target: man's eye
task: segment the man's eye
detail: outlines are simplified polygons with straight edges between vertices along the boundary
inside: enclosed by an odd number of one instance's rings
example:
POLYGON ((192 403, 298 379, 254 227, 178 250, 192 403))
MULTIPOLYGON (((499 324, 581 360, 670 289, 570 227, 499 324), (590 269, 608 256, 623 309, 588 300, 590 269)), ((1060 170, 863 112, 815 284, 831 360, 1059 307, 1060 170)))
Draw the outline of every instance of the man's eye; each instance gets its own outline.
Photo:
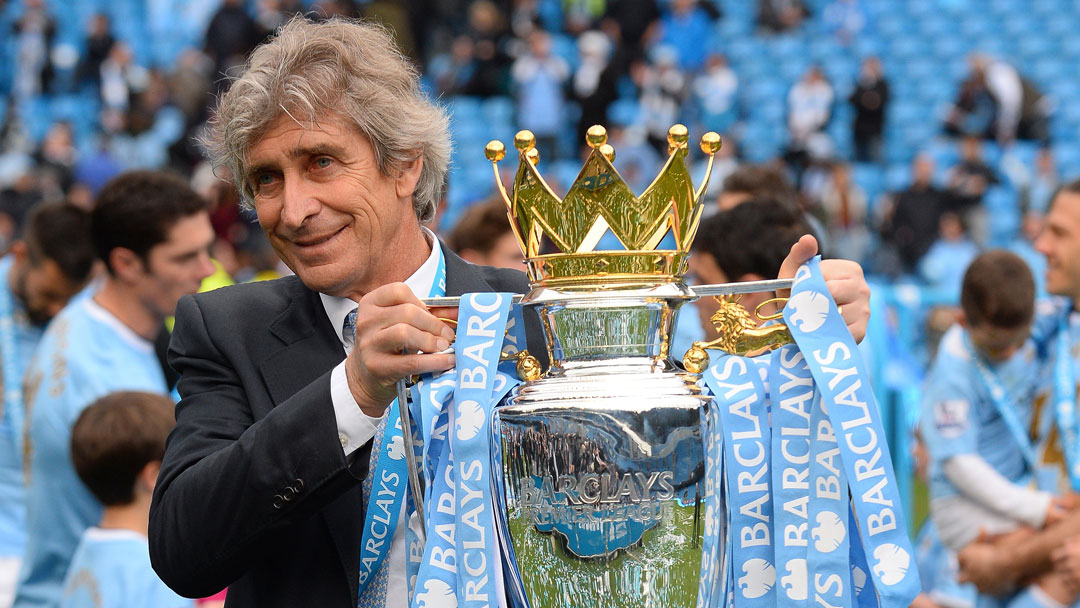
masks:
POLYGON ((319 157, 313 162, 317 168, 326 168, 330 166, 333 162, 330 158, 326 157, 319 157))
POLYGON ((263 186, 271 184, 273 181, 273 175, 267 173, 263 173, 256 176, 256 185, 263 186))

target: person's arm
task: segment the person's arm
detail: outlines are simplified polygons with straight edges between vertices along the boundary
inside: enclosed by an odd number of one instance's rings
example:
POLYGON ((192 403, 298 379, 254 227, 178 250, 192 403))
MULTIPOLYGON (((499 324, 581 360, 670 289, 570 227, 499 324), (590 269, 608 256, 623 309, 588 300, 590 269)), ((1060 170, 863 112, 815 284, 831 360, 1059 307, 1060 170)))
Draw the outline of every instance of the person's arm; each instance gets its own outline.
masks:
POLYGON ((995 547, 983 536, 960 551, 958 555, 960 570, 958 581, 974 583, 982 593, 999 594, 1014 588, 1020 580, 1049 571, 1053 566, 1051 555, 1069 539, 1080 535, 1080 511, 1072 511, 1067 514, 1061 522, 1050 526, 1029 538, 1006 547, 995 547))
POLYGON ((1011 482, 996 471, 982 458, 974 453, 956 455, 947 459, 943 465, 943 471, 947 479, 962 493, 976 502, 1012 519, 1023 523, 1033 528, 1041 528, 1052 505, 1053 497, 1050 493, 1027 489, 1011 482))
POLYGON ((175 331, 170 348, 170 362, 182 376, 178 387, 183 398, 176 408, 177 424, 169 439, 150 514, 149 540, 152 563, 162 580, 181 595, 195 597, 213 594, 237 579, 273 547, 274 532, 311 515, 361 481, 367 473, 370 440, 359 452, 351 469, 347 467, 333 412, 329 371, 257 420, 235 368, 215 342, 230 336, 212 336, 196 299, 184 297, 177 306, 175 331))

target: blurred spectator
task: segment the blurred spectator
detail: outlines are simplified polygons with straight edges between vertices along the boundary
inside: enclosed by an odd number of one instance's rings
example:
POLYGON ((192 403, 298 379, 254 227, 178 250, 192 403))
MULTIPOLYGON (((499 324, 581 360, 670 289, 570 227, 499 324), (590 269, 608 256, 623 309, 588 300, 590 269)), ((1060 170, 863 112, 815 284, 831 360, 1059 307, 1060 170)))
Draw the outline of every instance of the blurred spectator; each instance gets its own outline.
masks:
POLYGON ((593 125, 609 125, 607 109, 617 98, 617 82, 618 75, 609 61, 611 52, 611 42, 607 35, 596 30, 583 33, 577 40, 581 63, 571 79, 571 94, 577 101, 581 110, 575 142, 584 146, 586 130, 593 125))
POLYGON ((148 76, 147 70, 134 62, 134 57, 131 49, 126 43, 116 42, 112 46, 106 59, 102 62, 100 70, 100 93, 104 114, 113 118, 102 120, 108 130, 116 130, 123 123, 122 114, 130 107, 131 96, 145 88, 148 76))
POLYGON ((91 17, 89 29, 86 41, 86 50, 79 68, 80 82, 90 84, 96 87, 100 86, 101 78, 101 67, 107 58, 115 42, 111 32, 111 23, 108 16, 102 13, 96 13, 91 17))
POLYGON ((19 239, 12 244, 9 253, 0 259, 0 348, 3 352, 2 378, 15 378, 13 382, 5 383, 0 412, 0 605, 10 607, 26 542, 26 510, 20 437, 25 419, 24 400, 21 379, 42 335, 45 324, 84 286, 91 273, 95 256, 90 240, 89 215, 84 211, 62 203, 48 203, 36 207, 31 213, 19 239))
POLYGON ((867 198, 865 192, 857 185, 852 182, 850 168, 846 163, 838 162, 833 164, 830 177, 825 183, 821 192, 820 201, 824 217, 825 228, 829 236, 830 256, 862 262, 869 251, 870 237, 866 219, 867 209, 867 198))
POLYGON ((809 14, 807 9, 802 0, 759 0, 757 21, 760 26, 766 30, 775 33, 779 33, 798 27, 809 14))
POLYGON ((738 117, 737 97, 738 93, 738 79, 735 73, 729 66, 725 57, 718 53, 711 53, 706 60, 705 71, 694 79, 692 87, 704 131, 728 132, 733 126, 738 117))
POLYGON ((917 265, 936 239, 939 227, 939 218, 945 207, 947 194, 933 185, 934 163, 928 156, 920 155, 914 159, 912 184, 905 190, 895 195, 885 214, 882 226, 882 235, 888 250, 881 252, 881 256, 875 263, 878 272, 891 275, 903 273, 914 273, 917 265), (896 260, 890 259, 895 254, 896 260))
POLYGON ((6 251, 12 240, 16 237, 26 215, 32 207, 44 199, 35 168, 22 173, 8 186, 0 189, 0 247, 6 251))
POLYGON ((255 21, 258 29, 268 36, 274 32, 294 15, 304 12, 304 4, 298 0, 258 0, 256 7, 255 21))
POLYGON ((576 36, 593 27, 604 14, 606 7, 606 0, 563 0, 561 4, 564 17, 564 30, 571 35, 576 36))
POLYGON ((242 64, 250 52, 263 39, 263 34, 254 20, 247 12, 244 0, 224 0, 221 6, 211 19, 205 34, 205 51, 214 63, 214 69, 212 79, 218 91, 222 90, 228 82, 223 77, 229 74, 230 68, 242 64))
POLYGON ((968 135, 962 142, 962 160, 948 172, 947 183, 951 197, 948 210, 958 214, 977 243, 985 244, 988 234, 988 224, 987 213, 982 203, 984 195, 989 187, 1001 183, 997 173, 983 158, 981 144, 978 138, 968 135))
POLYGON ((1024 192, 1023 208, 1043 215, 1048 211, 1049 203, 1060 184, 1059 178, 1052 153, 1049 148, 1041 148, 1036 158, 1035 171, 1026 185, 1024 192))
POLYGON ((604 23, 604 28, 612 37, 616 44, 616 56, 621 56, 626 60, 619 67, 628 68, 631 63, 644 59, 643 41, 651 37, 650 30, 659 20, 661 14, 656 0, 608 0, 604 23))
POLYGON ((433 82, 436 94, 440 96, 451 96, 465 93, 469 90, 469 86, 476 73, 476 63, 473 56, 474 43, 470 36, 460 35, 454 38, 449 52, 440 54, 433 58, 429 65, 427 72, 433 82))
POLYGON ((918 265, 919 274, 929 287, 939 291, 950 301, 958 301, 965 271, 978 254, 979 248, 969 237, 959 216, 951 212, 945 212, 940 215, 938 236, 918 265))
POLYGON ((866 24, 866 17, 860 4, 859 0, 835 0, 824 9, 823 20, 841 46, 848 46, 861 33, 866 24))
POLYGON ((792 88, 788 95, 788 114, 787 121, 789 136, 788 148, 785 154, 785 158, 796 172, 796 183, 801 182, 801 175, 811 157, 826 157, 824 152, 830 145, 824 132, 831 119, 834 91, 819 66, 812 66, 792 88))
POLYGON ((853 125, 853 140, 855 148, 855 160, 862 162, 881 162, 883 158, 882 149, 885 114, 889 100, 889 87, 883 75, 882 65, 878 57, 869 57, 863 61, 855 87, 849 99, 855 110, 855 117, 853 125))
POLYGON ((1039 235, 1045 227, 1045 221, 1044 212, 1036 211, 1028 209, 1023 215, 1020 232, 1009 245, 1008 249, 1016 254, 1025 261, 1031 270, 1035 281, 1037 298, 1043 298, 1047 296, 1045 274, 1047 266, 1046 257, 1035 249, 1034 244, 1039 235))
POLYGON ((676 64, 676 52, 671 47, 659 46, 652 50, 652 64, 640 63, 635 66, 634 78, 640 89, 640 105, 649 140, 660 155, 665 159, 668 155, 667 131, 670 127, 680 121, 683 103, 688 93, 688 83, 686 77, 676 64))
POLYGON ((500 198, 473 205, 464 213, 449 235, 449 242, 452 249, 465 260, 475 264, 520 270, 523 268, 523 259, 521 250, 516 237, 512 231, 507 215, 506 205, 500 198))
POLYGON ((723 179, 723 188, 717 202, 719 210, 723 211, 734 207, 752 198, 773 198, 791 206, 796 206, 797 193, 781 170, 774 166, 766 165, 743 165, 723 179))
POLYGON ((565 60, 551 53, 551 35, 542 30, 535 30, 529 37, 529 52, 514 63, 512 72, 518 107, 518 123, 521 128, 531 130, 536 137, 537 149, 549 159, 558 158, 557 140, 564 121, 565 105, 563 87, 570 75, 570 69, 565 60))
POLYGON ((711 45, 713 31, 712 22, 705 10, 699 6, 698 0, 672 0, 669 10, 665 11, 659 22, 659 44, 673 48, 676 53, 679 68, 690 75, 701 70, 704 65, 706 54, 711 45))
POLYGON ((1015 67, 1006 62, 981 54, 974 54, 969 59, 969 75, 962 84, 959 97, 946 118, 946 132, 958 135, 978 135, 1006 144, 1018 139, 1032 140, 1045 143, 1049 139, 1048 124, 1050 101, 1030 81, 1022 76, 1015 67))
POLYGON ((504 16, 497 5, 489 0, 475 0, 469 5, 467 28, 465 34, 474 41, 473 56, 476 62, 476 74, 465 94, 484 97, 509 93, 508 72, 510 61, 503 46, 503 40, 507 32, 504 16))
POLYGON ((40 186, 46 197, 52 200, 61 200, 72 185, 74 180, 74 169, 77 159, 77 151, 75 147, 71 125, 63 120, 53 124, 47 132, 35 156, 39 171, 40 186))
POLYGON ((50 55, 56 30, 56 26, 43 0, 24 0, 22 13, 15 22, 13 26, 16 50, 14 85, 15 99, 27 99, 35 95, 48 92, 53 76, 53 70, 50 55))

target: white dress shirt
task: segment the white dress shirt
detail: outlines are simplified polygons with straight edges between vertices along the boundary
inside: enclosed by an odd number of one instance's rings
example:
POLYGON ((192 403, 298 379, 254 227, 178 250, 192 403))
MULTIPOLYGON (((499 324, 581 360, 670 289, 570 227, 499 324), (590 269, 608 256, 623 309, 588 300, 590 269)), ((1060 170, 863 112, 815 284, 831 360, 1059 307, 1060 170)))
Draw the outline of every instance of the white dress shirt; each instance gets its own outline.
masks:
MULTIPOLYGON (((345 373, 345 363, 341 361, 331 372, 331 394, 341 445, 346 457, 350 458, 359 448, 372 439, 381 420, 365 415, 353 398, 345 373)), ((388 569, 386 607, 391 608, 406 608, 408 601, 405 537, 404 528, 407 516, 403 502, 385 565, 388 569)), ((428 297, 438 269, 439 243, 434 234, 426 228, 422 228, 432 247, 428 259, 404 282, 419 299, 428 297)), ((355 335, 345 336, 342 330, 346 316, 357 307, 357 302, 347 298, 341 298, 319 293, 322 303, 332 326, 336 329, 346 354, 350 353, 354 345, 355 335)))

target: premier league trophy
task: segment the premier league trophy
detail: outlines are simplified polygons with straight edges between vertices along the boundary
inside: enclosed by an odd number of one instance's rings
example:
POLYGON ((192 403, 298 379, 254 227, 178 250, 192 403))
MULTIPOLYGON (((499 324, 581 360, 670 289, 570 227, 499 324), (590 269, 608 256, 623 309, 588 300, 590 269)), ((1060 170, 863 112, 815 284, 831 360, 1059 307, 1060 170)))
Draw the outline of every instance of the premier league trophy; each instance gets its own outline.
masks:
MULTIPOLYGON (((695 191, 685 161, 689 149, 687 129, 679 124, 668 130, 669 159, 642 196, 636 196, 613 168, 614 152, 602 127, 593 126, 586 136, 592 151, 564 199, 557 198, 540 175, 533 134, 522 130, 514 139, 520 162, 509 193, 497 172, 507 150, 495 140, 485 148, 523 253, 532 288, 520 304, 535 309, 541 320, 551 367, 544 374, 533 355, 503 346, 501 359, 516 361, 516 385, 502 400, 494 365, 501 357, 495 336, 509 333, 506 308, 474 296, 464 296, 457 334, 457 371, 421 380, 412 390, 412 405, 401 409, 414 505, 425 526, 426 544, 412 603, 414 608, 493 606, 505 588, 516 608, 654 607, 659 608, 710 608, 789 605, 786 601, 848 605, 867 585, 869 566, 854 559, 860 529, 889 541, 872 571, 875 582, 910 584, 900 508, 882 507, 848 527, 846 465, 863 466, 858 482, 877 483, 881 447, 864 439, 858 424, 837 424, 845 413, 836 405, 828 415, 798 347, 784 345, 827 324, 831 299, 818 293, 796 293, 788 307, 792 318, 763 327, 736 302, 726 299, 713 319, 722 337, 694 345, 679 368, 672 361, 671 343, 677 310, 698 296, 776 290, 779 281, 690 289, 683 280, 720 136, 706 132, 699 144, 709 163, 703 183, 695 191), (784 400, 769 413, 759 371, 740 357, 724 357, 710 369, 706 347, 744 356, 779 348, 771 391, 784 400), (838 436, 873 459, 865 466, 841 460, 838 436), (789 433, 808 446, 798 455, 770 439, 789 433), (769 428, 790 414, 802 430, 769 428), (831 497, 813 495, 813 483, 834 490, 831 497), (772 529, 792 517, 795 534, 772 529), (792 489, 780 478, 801 480, 792 489), (452 384, 457 394, 438 391, 452 384)), ((861 495, 876 506, 890 500, 886 480, 861 495)), ((858 383, 834 402, 866 407, 858 383)), ((827 387, 841 391, 860 373, 846 373, 827 387)), ((409 402, 401 384, 399 403, 409 402)))
MULTIPOLYGON (((533 289, 522 302, 535 308, 543 323, 551 364, 546 376, 523 383, 495 410, 492 431, 499 449, 493 466, 501 537, 508 539, 504 549, 515 576, 511 586, 518 602, 533 608, 604 606, 691 608, 696 605, 705 513, 704 457, 701 413, 708 403, 695 377, 674 367, 669 356, 676 310, 694 297, 682 278, 703 207, 699 202, 705 183, 695 193, 686 165, 687 129, 676 125, 669 134, 670 156, 660 175, 639 199, 613 168, 614 153, 601 126, 587 133, 593 152, 564 200, 557 199, 536 170, 532 134, 521 132, 514 141, 523 158, 510 195, 502 188, 517 236, 523 243, 533 289)), ((719 135, 708 133, 700 144, 710 160, 720 145, 719 135)), ((488 159, 497 162, 504 153, 497 141, 487 146, 488 159)))

